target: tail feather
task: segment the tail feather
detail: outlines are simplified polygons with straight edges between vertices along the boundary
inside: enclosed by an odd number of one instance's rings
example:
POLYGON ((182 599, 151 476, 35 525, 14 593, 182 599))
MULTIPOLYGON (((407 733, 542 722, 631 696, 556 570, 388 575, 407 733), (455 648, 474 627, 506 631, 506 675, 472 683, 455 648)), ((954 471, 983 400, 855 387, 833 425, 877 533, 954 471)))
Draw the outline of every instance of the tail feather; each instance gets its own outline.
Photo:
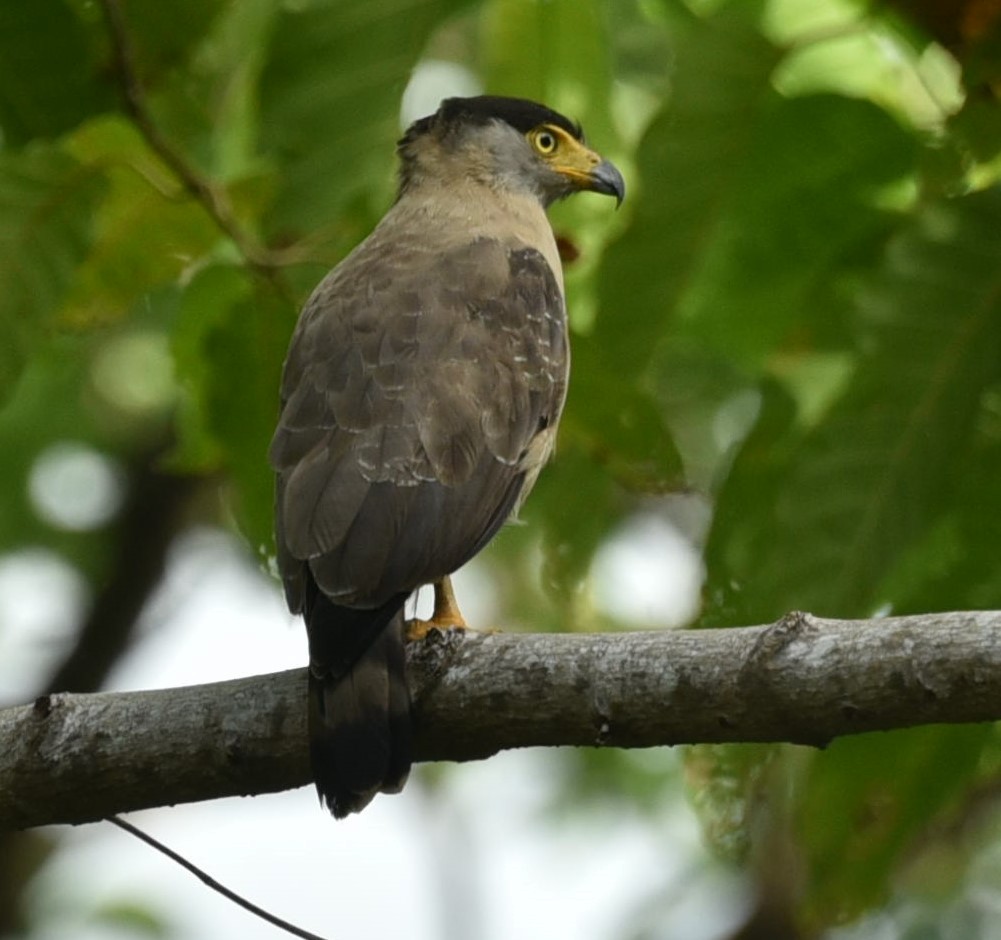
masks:
POLYGON ((306 612, 311 654, 308 723, 312 771, 319 796, 337 819, 364 808, 378 792, 399 792, 405 781, 412 761, 412 737, 409 694, 405 672, 403 597, 372 611, 340 607, 323 598, 306 612))

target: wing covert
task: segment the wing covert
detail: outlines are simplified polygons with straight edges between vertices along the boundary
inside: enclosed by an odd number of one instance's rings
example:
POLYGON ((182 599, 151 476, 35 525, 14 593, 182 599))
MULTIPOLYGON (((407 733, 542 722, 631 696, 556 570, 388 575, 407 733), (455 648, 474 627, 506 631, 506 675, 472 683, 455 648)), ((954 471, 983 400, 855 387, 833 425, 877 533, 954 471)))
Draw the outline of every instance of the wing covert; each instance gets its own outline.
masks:
POLYGON ((407 590, 447 573, 472 556, 504 521, 533 467, 524 466, 537 435, 556 423, 565 395, 568 362, 565 317, 560 286, 540 251, 482 237, 438 257, 409 257, 395 266, 420 275, 387 277, 384 258, 394 256, 383 243, 379 259, 360 249, 323 281, 305 308, 291 346, 283 380, 281 418, 270 449, 270 459, 278 474, 279 536, 287 562, 309 560, 321 587, 333 596, 407 590), (440 532, 408 537, 430 525, 433 519, 440 532), (450 569, 431 571, 436 559, 447 559, 450 569), (395 576, 413 583, 390 585, 395 576))

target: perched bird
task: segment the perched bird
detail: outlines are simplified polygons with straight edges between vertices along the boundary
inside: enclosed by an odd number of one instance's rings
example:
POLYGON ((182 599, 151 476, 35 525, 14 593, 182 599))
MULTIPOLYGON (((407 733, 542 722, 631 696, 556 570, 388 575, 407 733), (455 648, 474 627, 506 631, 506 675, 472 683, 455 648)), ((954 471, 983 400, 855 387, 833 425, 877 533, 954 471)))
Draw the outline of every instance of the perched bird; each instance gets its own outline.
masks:
POLYGON ((545 207, 580 189, 624 198, 624 182, 617 169, 586 146, 579 126, 540 104, 513 98, 483 96, 445 100, 436 113, 412 123, 397 147, 401 165, 397 200, 370 235, 321 281, 302 311, 284 364, 280 419, 268 455, 277 475, 276 532, 279 564, 289 608, 305 616, 309 645, 309 729, 312 770, 320 797, 337 818, 363 809, 376 793, 400 790, 411 764, 410 700, 405 675, 404 601, 420 585, 435 585, 433 620, 411 624, 412 637, 432 626, 464 626, 447 577, 479 552, 517 509, 550 454, 566 392, 569 360, 561 265, 545 207))

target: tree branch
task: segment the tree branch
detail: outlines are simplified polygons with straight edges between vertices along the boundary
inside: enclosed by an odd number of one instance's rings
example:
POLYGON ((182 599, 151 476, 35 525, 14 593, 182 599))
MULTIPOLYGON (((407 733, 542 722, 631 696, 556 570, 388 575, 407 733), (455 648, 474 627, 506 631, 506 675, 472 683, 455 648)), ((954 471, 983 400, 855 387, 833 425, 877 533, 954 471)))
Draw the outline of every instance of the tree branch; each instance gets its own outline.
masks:
MULTIPOLYGON (((701 742, 790 742, 820 746, 839 735, 941 722, 958 723, 1001 719, 1001 612, 968 612, 854 621, 828 620, 794 612, 772 626, 713 630, 607 634, 433 634, 408 650, 419 760, 475 760, 512 747, 557 745, 639 747, 701 742)), ((55 823, 81 823, 140 808, 292 788, 309 783, 305 726, 305 673, 304 669, 220 683, 147 692, 44 696, 31 705, 0 710, 0 829, 55 823)))

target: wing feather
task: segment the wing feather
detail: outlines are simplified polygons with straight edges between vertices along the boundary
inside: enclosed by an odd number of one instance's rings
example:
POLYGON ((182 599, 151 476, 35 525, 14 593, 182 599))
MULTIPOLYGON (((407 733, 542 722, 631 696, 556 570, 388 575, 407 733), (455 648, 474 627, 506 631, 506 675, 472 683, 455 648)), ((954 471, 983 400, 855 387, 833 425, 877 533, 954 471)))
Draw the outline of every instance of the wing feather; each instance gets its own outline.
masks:
POLYGON ((278 476, 277 530, 287 590, 295 590, 306 562, 323 592, 345 604, 377 606, 389 597, 449 574, 476 553, 504 522, 538 468, 536 437, 556 425, 565 395, 567 355, 563 301, 557 279, 541 253, 523 245, 482 238, 437 256, 413 248, 366 244, 329 275, 305 307, 290 350, 283 381, 281 418, 269 454, 278 476))

